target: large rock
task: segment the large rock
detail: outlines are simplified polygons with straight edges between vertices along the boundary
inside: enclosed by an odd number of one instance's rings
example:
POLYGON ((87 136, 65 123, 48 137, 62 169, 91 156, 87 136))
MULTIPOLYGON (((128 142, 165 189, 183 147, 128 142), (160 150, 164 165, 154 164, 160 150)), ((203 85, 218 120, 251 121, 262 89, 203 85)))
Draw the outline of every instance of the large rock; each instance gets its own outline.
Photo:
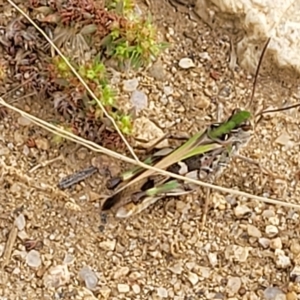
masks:
POLYGON ((234 28, 239 27, 244 33, 237 45, 237 54, 239 61, 239 65, 252 72, 255 70, 263 47, 268 37, 272 38, 267 51, 265 58, 269 65, 277 66, 286 70, 296 71, 300 75, 300 57, 299 53, 300 43, 300 0, 266 0, 262 1, 252 0, 197 0, 195 10, 208 18, 212 16, 225 17, 226 21, 231 20, 234 28), (206 13, 202 11, 206 5, 206 13))

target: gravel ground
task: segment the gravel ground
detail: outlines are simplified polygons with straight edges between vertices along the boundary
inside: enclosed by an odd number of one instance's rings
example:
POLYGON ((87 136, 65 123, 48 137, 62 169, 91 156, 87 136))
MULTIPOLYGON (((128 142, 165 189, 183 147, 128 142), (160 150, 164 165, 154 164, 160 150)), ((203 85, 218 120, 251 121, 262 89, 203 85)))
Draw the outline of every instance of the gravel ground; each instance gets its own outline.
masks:
MULTIPOLYGON (((127 220, 116 220, 113 215, 100 214, 99 196, 108 192, 103 188, 106 178, 98 173, 64 193, 55 187, 62 177, 98 161, 109 163, 114 173, 122 167, 120 162, 96 154, 70 143, 57 146, 50 135, 11 111, 0 122, 0 179, 1 185, 0 204, 0 293, 1 299, 229 299, 300 299, 300 249, 299 212, 293 209, 263 204, 253 200, 211 191, 211 205, 205 229, 200 230, 205 190, 179 199, 170 199, 160 202, 138 215, 127 220), (42 165, 46 160, 53 160, 52 164, 42 165), (30 147, 33 139, 36 146, 30 147)), ((179 132, 193 133, 209 123, 216 121, 219 112, 223 119, 236 107, 245 107, 251 93, 252 76, 237 68, 233 73, 228 69, 230 37, 220 29, 213 31, 199 20, 192 21, 189 13, 180 6, 177 13, 169 3, 155 0, 150 3, 157 24, 172 46, 152 68, 137 74, 122 74, 119 84, 120 88, 130 79, 138 80, 137 90, 147 95, 147 108, 140 114, 165 132, 179 132), (196 67, 184 70, 177 63, 183 58, 190 58, 196 67)), ((269 172, 264 172, 256 165, 235 159, 216 183, 224 186, 243 190, 253 194, 277 198, 296 204, 300 194, 299 184, 299 115, 295 109, 287 112, 271 114, 258 125, 251 143, 241 154, 256 161, 269 172)), ((293 86, 284 86, 266 77, 259 77, 254 107, 278 107, 295 102, 299 96, 293 86)), ((34 115, 49 115, 50 109, 28 99, 19 105, 34 115)), ((125 101, 131 97, 123 88, 122 97, 125 101)))

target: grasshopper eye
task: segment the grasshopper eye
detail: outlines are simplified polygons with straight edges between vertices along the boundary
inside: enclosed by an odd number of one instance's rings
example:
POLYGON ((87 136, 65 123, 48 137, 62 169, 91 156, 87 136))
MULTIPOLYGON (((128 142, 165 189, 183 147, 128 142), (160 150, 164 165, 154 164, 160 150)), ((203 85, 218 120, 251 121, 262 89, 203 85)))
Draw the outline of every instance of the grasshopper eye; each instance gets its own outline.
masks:
POLYGON ((243 124, 241 127, 243 131, 248 131, 252 130, 252 127, 250 123, 245 123, 247 124, 243 124))

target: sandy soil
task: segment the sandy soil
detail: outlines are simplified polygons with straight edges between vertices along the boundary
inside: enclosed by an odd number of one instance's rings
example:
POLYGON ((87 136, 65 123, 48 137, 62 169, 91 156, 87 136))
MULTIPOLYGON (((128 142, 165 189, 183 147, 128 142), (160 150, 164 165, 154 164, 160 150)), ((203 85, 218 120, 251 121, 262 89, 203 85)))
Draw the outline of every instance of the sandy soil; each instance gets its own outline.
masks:
MULTIPOLYGON (((299 210, 270 205, 247 199, 211 191, 211 205, 205 229, 200 230, 205 190, 179 199, 166 199, 138 215, 126 220, 115 219, 113 215, 101 214, 99 196, 107 192, 104 188, 106 177, 98 173, 72 188, 63 192, 56 187, 61 178, 90 165, 93 158, 99 159, 99 155, 69 142, 58 145, 52 141, 52 135, 12 112, 0 120, 0 262, 2 269, 0 277, 0 299, 221 299, 299 299, 300 251, 299 210), (56 159, 53 163, 43 166, 44 161, 56 159), (35 141, 36 147, 29 147, 31 139, 35 141)), ((163 55, 155 67, 137 74, 125 74, 123 78, 139 78, 140 89, 148 95, 149 105, 143 114, 161 127, 164 132, 181 132, 192 133, 217 120, 217 111, 222 111, 223 120, 236 107, 245 107, 249 101, 253 77, 244 70, 229 71, 230 36, 220 29, 213 31, 199 19, 195 19, 184 6, 175 6, 165 1, 153 0, 150 4, 155 22, 172 45, 163 55), (198 66, 193 69, 183 70, 178 67, 178 60, 189 56, 198 66), (172 96, 165 96, 166 86, 173 88, 172 96), (159 76, 163 69, 164 79, 159 76)), ((256 161, 270 172, 264 172, 257 166, 235 158, 216 183, 226 187, 236 188, 253 194, 277 198, 290 203, 299 203, 299 113, 295 109, 287 112, 271 114, 257 125, 253 140, 241 154, 256 161)), ((258 81, 254 104, 255 108, 279 107, 296 102, 300 96, 294 88, 261 76, 258 81)), ((32 114, 49 120, 52 114, 51 109, 34 99, 26 99, 16 104, 32 114)), ((109 158, 116 168, 121 168, 124 164, 109 158)))

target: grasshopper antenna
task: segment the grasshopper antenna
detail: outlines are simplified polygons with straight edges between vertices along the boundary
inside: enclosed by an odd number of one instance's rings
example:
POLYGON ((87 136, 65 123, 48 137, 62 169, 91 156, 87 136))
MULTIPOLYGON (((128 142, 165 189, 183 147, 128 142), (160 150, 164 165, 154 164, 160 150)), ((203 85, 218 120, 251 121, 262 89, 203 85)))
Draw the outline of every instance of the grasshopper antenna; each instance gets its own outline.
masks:
POLYGON ((298 104, 291 105, 289 106, 276 109, 273 109, 262 111, 258 113, 257 113, 255 117, 258 117, 257 123, 260 122, 263 117, 264 114, 277 112, 284 111, 294 108, 296 108, 300 106, 300 103, 296 103, 298 104))
POLYGON ((270 37, 269 37, 266 42, 263 48, 263 50, 260 56, 254 79, 252 92, 250 101, 249 106, 250 109, 252 106, 255 93, 256 89, 256 85, 258 76, 261 66, 264 56, 268 46, 271 39, 270 37))

